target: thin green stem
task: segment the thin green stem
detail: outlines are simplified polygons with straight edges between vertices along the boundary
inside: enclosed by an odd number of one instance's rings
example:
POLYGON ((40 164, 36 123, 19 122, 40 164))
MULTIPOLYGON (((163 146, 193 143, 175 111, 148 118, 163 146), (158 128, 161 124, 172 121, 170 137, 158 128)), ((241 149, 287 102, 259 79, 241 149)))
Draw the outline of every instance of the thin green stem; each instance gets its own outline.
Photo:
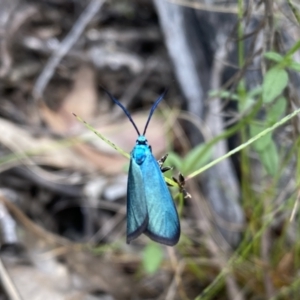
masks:
POLYGON ((221 161, 240 151, 248 146, 257 140, 264 136, 270 132, 271 132, 288 121, 294 117, 299 113, 300 113, 300 109, 298 109, 286 116, 278 122, 276 123, 272 126, 264 130, 255 136, 251 138, 246 142, 241 145, 230 151, 226 154, 209 163, 203 167, 194 172, 189 175, 186 179, 188 179, 192 178, 196 176, 215 165, 221 161))
POLYGON ((300 26, 300 13, 292 2, 291 0, 287 0, 289 6, 296 19, 300 26))

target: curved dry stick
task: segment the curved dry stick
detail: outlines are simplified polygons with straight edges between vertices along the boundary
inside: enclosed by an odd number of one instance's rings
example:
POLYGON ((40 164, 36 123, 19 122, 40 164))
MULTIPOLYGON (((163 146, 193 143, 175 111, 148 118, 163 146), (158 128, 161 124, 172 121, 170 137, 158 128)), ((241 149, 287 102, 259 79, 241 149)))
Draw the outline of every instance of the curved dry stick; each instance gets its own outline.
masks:
POLYGON ((0 276, 4 289, 11 300, 22 300, 22 299, 17 289, 9 275, 0 257, 0 276))
POLYGON ((76 42, 84 30, 87 25, 100 9, 106 0, 92 0, 80 16, 74 25, 72 29, 66 37, 61 43, 59 48, 52 55, 44 69, 38 78, 35 84, 33 91, 33 95, 36 100, 41 98, 45 89, 53 74, 56 68, 62 59, 69 51, 76 42))

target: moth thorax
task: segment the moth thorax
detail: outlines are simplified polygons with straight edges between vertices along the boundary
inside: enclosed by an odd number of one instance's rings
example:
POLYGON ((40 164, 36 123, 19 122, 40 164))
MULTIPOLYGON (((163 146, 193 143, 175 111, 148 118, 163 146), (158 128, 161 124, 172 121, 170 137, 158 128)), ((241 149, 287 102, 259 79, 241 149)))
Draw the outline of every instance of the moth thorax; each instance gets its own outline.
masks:
POLYGON ((149 152, 149 146, 147 145, 140 145, 138 144, 134 149, 132 153, 132 157, 133 157, 137 164, 141 165, 144 161, 147 155, 147 152, 149 152))

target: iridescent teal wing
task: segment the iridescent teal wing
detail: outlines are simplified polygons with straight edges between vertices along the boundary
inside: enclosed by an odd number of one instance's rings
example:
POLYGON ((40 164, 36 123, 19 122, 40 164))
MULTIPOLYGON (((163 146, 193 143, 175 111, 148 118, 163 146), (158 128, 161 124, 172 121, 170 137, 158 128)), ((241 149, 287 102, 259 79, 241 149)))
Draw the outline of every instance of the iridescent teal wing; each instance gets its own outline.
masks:
POLYGON ((144 185, 142 172, 140 166, 131 158, 128 176, 127 201, 127 243, 129 243, 136 238, 145 231, 148 224, 148 216, 146 202, 144 185))
POLYGON ((148 214, 148 224, 144 233, 153 240, 160 243, 171 246, 176 245, 180 237, 180 224, 178 214, 176 208, 157 161, 149 150, 149 151, 141 167, 141 173, 143 178, 146 203, 148 214))

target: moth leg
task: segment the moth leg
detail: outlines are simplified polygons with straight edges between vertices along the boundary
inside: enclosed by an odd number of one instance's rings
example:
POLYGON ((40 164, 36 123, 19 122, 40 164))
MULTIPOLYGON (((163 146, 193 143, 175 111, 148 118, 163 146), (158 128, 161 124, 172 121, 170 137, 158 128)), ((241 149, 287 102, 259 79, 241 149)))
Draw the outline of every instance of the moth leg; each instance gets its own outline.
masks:
POLYGON ((168 171, 173 169, 173 167, 161 167, 161 172, 164 173, 168 171))
POLYGON ((157 161, 159 165, 161 172, 163 173, 173 169, 174 168, 169 166, 167 167, 163 167, 163 165, 168 156, 168 154, 165 154, 162 158, 157 161))
POLYGON ((178 174, 178 178, 172 177, 173 180, 178 184, 180 193, 182 193, 185 199, 190 198, 191 198, 191 195, 186 191, 185 186, 185 180, 184 176, 180 173, 178 174))
MULTIPOLYGON (((191 195, 186 191, 185 186, 185 180, 184 176, 180 173, 178 174, 178 178, 172 177, 173 180, 178 184, 180 193, 182 193, 185 199, 187 198, 191 198, 191 195)), ((162 173, 173 169, 173 167, 163 167, 163 165, 166 160, 168 156, 168 154, 165 154, 162 158, 157 161, 161 170, 162 173)), ((171 185, 167 183, 168 186, 172 186, 171 185)))
POLYGON ((159 166, 161 170, 164 163, 168 156, 168 153, 163 156, 158 160, 157 159, 157 163, 159 164, 159 166))

